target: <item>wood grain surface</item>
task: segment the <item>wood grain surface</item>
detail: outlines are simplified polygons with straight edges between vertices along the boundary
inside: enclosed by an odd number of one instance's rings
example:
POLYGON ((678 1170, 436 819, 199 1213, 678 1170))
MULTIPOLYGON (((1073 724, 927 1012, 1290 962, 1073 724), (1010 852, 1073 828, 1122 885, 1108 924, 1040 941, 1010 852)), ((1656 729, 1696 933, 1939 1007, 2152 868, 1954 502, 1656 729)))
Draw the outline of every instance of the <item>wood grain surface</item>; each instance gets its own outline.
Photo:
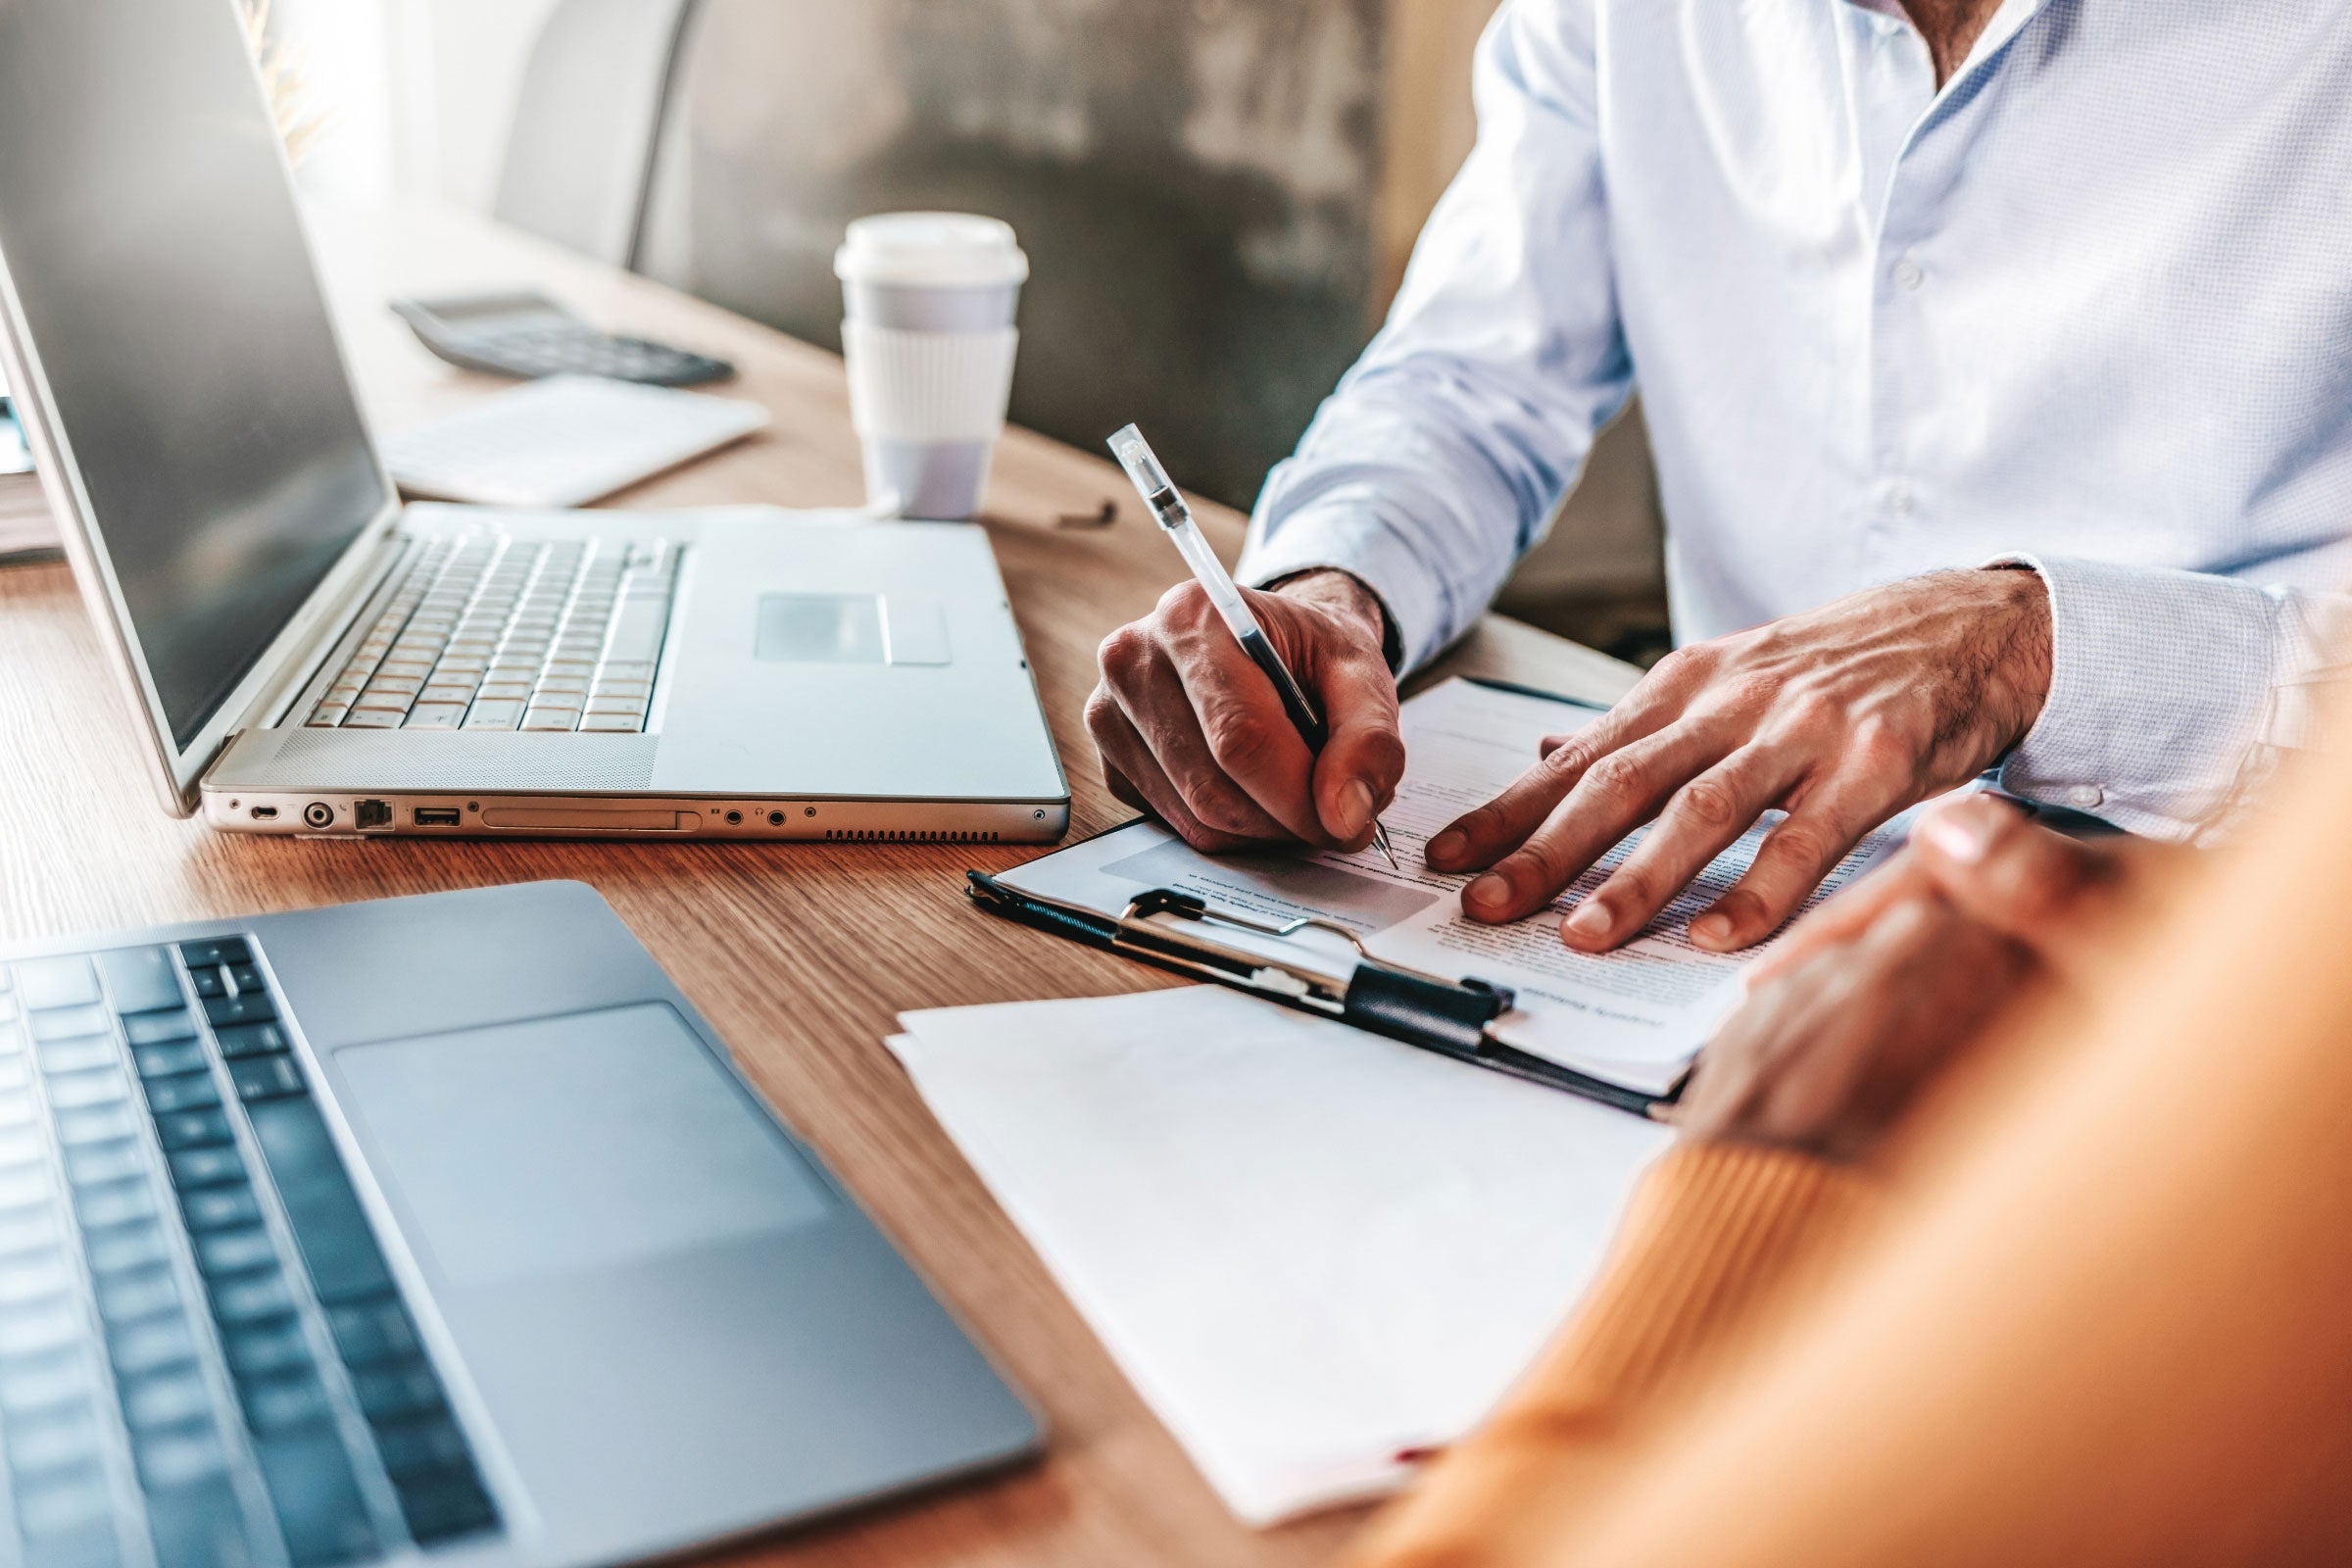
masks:
MULTIPOLYGON (((1121 993, 1166 982, 1151 970, 968 910, 959 889, 967 865, 1000 871, 1038 852, 990 848, 661 843, 302 841, 222 835, 164 815, 152 797, 135 741, 65 566, 0 569, 0 937, 29 938, 544 878, 576 878, 597 886, 722 1035, 780 1112, 829 1162, 1050 1420, 1050 1455, 1029 1469, 725 1551, 731 1563, 1127 1568, 1158 1563, 1295 1564, 1325 1558, 1359 1517, 1343 1511, 1261 1534, 1236 1525, 1141 1401, 932 1120, 881 1043, 901 1008, 1121 993)), ((760 502, 799 507, 859 504, 862 487, 838 360, 707 305, 450 211, 408 209, 315 214, 318 246, 364 395, 379 429, 399 429, 501 386, 431 359, 383 306, 389 296, 537 283, 605 325, 724 355, 743 372, 723 393, 763 401, 777 416, 769 433, 614 499, 626 507, 760 502)), ((1093 833, 1130 814, 1106 794, 1080 717, 1102 634, 1148 610, 1181 568, 1108 461, 1013 430, 1002 444, 986 517, 1074 792, 1074 834, 1093 833), (1070 523, 1108 503, 1117 520, 1102 528, 1070 523)), ((1630 667, 1513 622, 1489 618, 1444 667, 1505 676, 1606 702, 1634 679, 1630 667)), ((1206 506, 1200 521, 1223 552, 1238 551, 1242 519, 1206 506)))

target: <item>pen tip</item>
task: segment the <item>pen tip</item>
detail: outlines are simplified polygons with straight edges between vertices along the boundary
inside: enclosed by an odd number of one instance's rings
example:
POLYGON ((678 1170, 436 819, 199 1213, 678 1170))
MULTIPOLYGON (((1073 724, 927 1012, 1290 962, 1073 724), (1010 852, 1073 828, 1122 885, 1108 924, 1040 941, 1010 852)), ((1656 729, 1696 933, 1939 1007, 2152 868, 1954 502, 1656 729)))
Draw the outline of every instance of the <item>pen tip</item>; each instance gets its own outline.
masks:
POLYGON ((1401 871, 1401 866, 1396 857, 1389 834, 1384 825, 1375 820, 1373 836, 1374 843, 1393 869, 1401 871))

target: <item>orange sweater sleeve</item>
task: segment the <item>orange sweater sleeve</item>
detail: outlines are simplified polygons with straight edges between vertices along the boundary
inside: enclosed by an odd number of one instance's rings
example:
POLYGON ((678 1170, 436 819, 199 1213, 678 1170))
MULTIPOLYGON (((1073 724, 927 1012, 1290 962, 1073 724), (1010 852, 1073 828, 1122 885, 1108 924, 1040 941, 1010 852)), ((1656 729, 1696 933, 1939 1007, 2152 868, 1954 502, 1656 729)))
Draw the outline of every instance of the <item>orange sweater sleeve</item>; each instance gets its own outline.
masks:
POLYGON ((1631 1440, 1774 1318, 1773 1306, 1839 1252, 1875 1207, 1875 1187, 1849 1168, 1760 1147, 1682 1144, 1666 1153, 1638 1187, 1605 1268, 1572 1319, 1483 1428, 1444 1455, 1406 1497, 1376 1521, 1348 1559, 1351 1568, 1494 1568, 1533 1561, 1555 1544, 1627 1456, 1631 1440))

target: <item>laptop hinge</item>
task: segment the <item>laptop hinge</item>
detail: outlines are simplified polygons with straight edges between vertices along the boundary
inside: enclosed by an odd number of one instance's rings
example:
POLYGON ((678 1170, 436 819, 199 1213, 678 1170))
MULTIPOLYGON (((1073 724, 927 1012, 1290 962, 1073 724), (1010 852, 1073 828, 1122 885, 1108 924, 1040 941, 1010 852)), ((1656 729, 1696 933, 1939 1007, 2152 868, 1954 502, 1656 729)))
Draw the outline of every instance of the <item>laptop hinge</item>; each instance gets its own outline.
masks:
POLYGON ((224 736, 220 748, 206 765, 207 775, 242 731, 275 724, 301 696, 331 654, 349 638, 358 620, 370 606, 416 541, 396 527, 387 530, 371 548, 375 559, 354 578, 330 617, 320 620, 318 630, 297 657, 283 661, 277 677, 264 686, 224 736))

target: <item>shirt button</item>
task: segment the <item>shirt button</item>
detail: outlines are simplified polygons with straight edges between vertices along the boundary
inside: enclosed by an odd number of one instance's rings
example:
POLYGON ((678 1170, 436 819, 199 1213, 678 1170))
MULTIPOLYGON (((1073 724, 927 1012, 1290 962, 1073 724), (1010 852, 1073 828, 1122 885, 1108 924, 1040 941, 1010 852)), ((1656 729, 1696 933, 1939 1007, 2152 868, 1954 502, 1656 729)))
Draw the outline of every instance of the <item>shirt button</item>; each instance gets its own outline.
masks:
POLYGON ((1896 264, 1892 271, 1892 276, 1897 285, 1906 291, 1917 291, 1925 281, 1925 270, 1912 259, 1905 257, 1896 264))
POLYGON ((2066 804, 2079 810, 2091 810, 2103 803, 2103 791, 2095 785, 2080 784, 2069 788, 2066 792, 2066 804))

